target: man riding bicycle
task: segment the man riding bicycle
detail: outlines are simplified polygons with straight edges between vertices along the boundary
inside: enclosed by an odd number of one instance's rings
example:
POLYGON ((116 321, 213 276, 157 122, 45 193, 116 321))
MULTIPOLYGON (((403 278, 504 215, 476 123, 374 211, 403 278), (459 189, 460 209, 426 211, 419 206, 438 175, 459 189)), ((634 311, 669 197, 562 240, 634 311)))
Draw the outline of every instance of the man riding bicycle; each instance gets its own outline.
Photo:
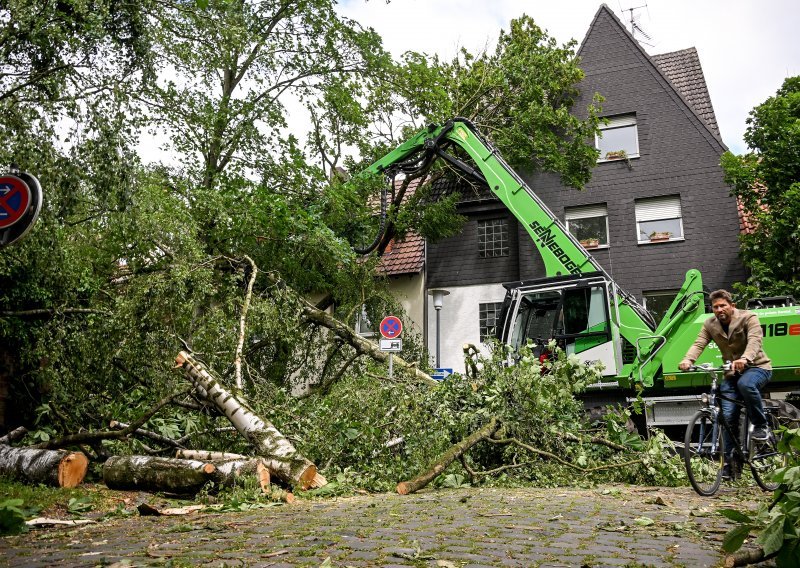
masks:
MULTIPOLYGON (((709 295, 714 316, 705 321, 697 338, 679 365, 680 370, 688 371, 712 339, 719 347, 724 361, 731 361, 731 369, 725 373, 725 379, 720 386, 720 393, 726 397, 743 400, 749 418, 754 427, 751 438, 762 442, 770 437, 760 391, 769 381, 772 374, 770 360, 762 349, 763 333, 757 316, 750 311, 737 309, 729 292, 725 290, 716 290, 709 295)), ((738 428, 740 406, 723 398, 721 405, 724 418, 733 430, 738 428)), ((731 478, 731 459, 734 443, 725 429, 725 464, 722 477, 731 478)))

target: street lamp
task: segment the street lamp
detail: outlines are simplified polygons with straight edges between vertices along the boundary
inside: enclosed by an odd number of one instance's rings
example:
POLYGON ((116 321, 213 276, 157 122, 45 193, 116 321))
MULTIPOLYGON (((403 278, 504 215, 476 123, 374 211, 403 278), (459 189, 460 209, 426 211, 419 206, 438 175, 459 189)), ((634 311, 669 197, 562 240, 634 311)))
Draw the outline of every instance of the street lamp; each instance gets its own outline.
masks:
POLYGON ((433 305, 436 311, 436 369, 440 368, 440 314, 443 304, 444 296, 449 295, 449 291, 442 289, 432 289, 427 292, 433 299, 433 305))

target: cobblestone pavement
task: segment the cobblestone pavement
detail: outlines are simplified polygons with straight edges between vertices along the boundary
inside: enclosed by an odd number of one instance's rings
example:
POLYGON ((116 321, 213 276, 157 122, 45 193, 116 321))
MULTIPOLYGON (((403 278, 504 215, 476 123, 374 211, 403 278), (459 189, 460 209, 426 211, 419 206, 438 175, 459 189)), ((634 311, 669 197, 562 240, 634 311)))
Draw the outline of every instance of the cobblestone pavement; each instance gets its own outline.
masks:
POLYGON ((715 498, 700 498, 689 488, 656 488, 610 486, 593 489, 464 489, 427 491, 408 496, 385 494, 321 500, 302 500, 290 506, 279 506, 237 513, 197 513, 180 517, 138 517, 119 518, 77 528, 36 530, 19 536, 0 538, 0 566, 186 566, 351 566, 435 566, 448 568, 474 566, 718 566, 722 560, 720 542, 730 524, 715 511, 723 507, 752 508, 765 496, 754 491, 736 492, 727 489, 715 498))

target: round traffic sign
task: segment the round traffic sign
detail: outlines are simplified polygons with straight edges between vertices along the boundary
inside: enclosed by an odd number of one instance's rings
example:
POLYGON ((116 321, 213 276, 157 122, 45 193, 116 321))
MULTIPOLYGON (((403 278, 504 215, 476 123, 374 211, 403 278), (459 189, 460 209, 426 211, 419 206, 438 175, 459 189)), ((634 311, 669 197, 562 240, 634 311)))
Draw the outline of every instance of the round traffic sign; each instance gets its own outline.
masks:
POLYGON ((5 175, 0 178, 0 229, 8 228, 18 222, 25 214, 28 210, 31 203, 31 192, 27 183, 15 175, 5 175))
MULTIPOLYGON (((10 245, 22 239, 29 233, 36 222, 42 207, 43 199, 43 193, 38 179, 29 173, 16 171, 14 175, 10 174, 0 177, 0 180, 5 180, 10 177, 21 181, 29 188, 29 204, 26 211, 11 225, 4 226, 0 225, 0 248, 10 245)), ((15 209, 16 199, 10 199, 5 202, 11 209, 15 209)), ((5 196, 11 197, 11 190, 3 192, 5 196)), ((3 184, 4 189, 8 189, 8 185, 3 184)))
POLYGON ((401 320, 395 316, 386 316, 380 323, 379 329, 382 336, 387 339, 393 339, 398 337, 401 335, 403 326, 401 320))

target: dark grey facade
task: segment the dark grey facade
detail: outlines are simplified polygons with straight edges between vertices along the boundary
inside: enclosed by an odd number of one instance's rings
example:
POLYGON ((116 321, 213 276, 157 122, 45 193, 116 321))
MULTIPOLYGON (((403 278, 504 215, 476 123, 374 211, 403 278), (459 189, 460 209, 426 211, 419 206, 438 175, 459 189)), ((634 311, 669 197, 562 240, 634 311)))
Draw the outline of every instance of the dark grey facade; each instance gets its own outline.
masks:
MULTIPOLYGON (((605 97, 603 116, 634 116, 638 135, 638 156, 627 160, 599 162, 584 192, 563 187, 555 175, 526 176, 528 183, 563 222, 566 207, 605 204, 608 216, 608 247, 595 249, 592 254, 624 289, 641 299, 644 293, 679 289, 689 268, 699 268, 708 289, 726 288, 747 277, 739 256, 739 221, 736 202, 724 181, 719 162, 725 147, 720 138, 695 50, 649 57, 605 4, 596 15, 579 51, 586 76, 580 87, 583 94, 575 110, 585 109, 596 91, 605 97), (683 230, 682 238, 659 243, 639 242, 636 219, 636 200, 670 195, 679 200, 683 230)), ((529 236, 496 200, 463 203, 463 212, 470 219, 462 235, 428 246, 428 286, 432 288, 485 284, 544 276, 543 266, 529 236), (509 255, 498 258, 478 258, 476 239, 478 218, 507 217, 517 232, 509 255)))

